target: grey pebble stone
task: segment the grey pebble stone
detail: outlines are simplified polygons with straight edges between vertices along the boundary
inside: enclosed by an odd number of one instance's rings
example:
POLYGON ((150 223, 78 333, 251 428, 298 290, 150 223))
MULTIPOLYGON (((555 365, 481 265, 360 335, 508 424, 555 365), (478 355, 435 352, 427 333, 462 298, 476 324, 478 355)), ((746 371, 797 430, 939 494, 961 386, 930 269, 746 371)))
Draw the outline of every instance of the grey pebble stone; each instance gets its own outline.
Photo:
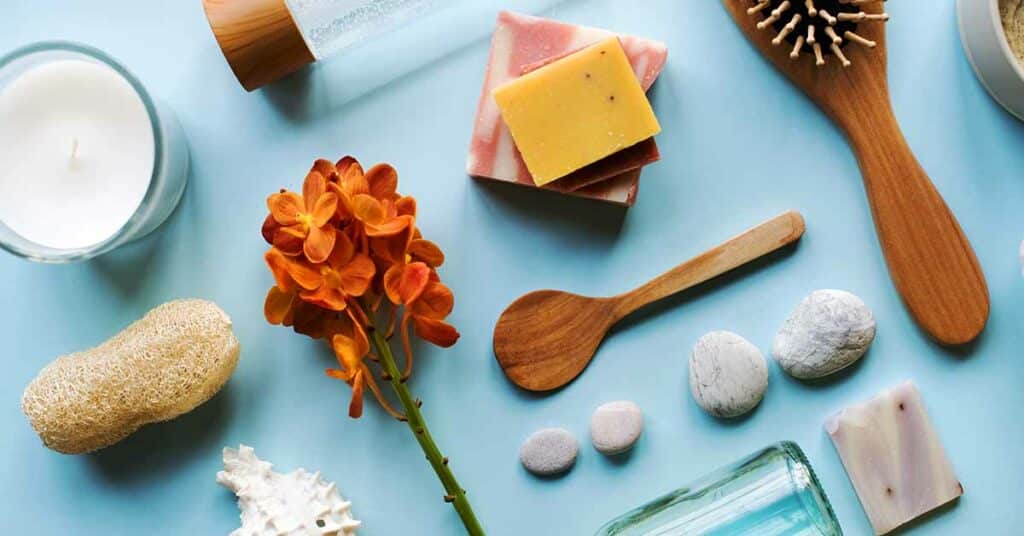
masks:
POLYGON ((846 291, 825 289, 816 291, 803 299, 793 312, 784 322, 773 343, 773 354, 783 370, 797 379, 815 379, 830 375, 853 364, 864 355, 873 341, 876 333, 876 323, 872 312, 860 298, 846 291))
POLYGON ((716 331, 705 334, 697 342, 690 359, 689 378, 692 395, 698 404, 707 412, 715 417, 726 418, 738 417, 754 409, 762 400, 768 385, 767 360, 759 349, 741 336, 727 331, 716 331))
POLYGON ((578 442, 574 436, 565 429, 557 428, 548 428, 539 430, 530 436, 522 445, 519 455, 522 465, 530 472, 538 475, 547 476, 563 473, 572 468, 576 461, 579 449, 578 442))
POLYGON ((613 401, 599 406, 594 412, 591 418, 590 429, 591 438, 594 448, 603 454, 610 455, 620 454, 631 449, 638 440, 643 429, 643 413, 638 405, 630 401, 613 401))

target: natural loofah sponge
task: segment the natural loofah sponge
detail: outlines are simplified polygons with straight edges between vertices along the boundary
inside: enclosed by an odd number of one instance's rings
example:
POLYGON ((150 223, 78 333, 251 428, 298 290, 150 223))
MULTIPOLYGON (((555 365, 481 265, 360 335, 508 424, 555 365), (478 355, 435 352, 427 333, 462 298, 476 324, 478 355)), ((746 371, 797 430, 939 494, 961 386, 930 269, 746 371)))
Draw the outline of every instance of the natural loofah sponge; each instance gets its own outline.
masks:
POLYGON ((92 349, 63 356, 46 366, 25 390, 22 400, 23 410, 46 446, 65 454, 80 454, 106 447, 123 439, 145 424, 169 420, 194 409, 217 393, 235 369, 240 349, 228 315, 212 302, 194 299, 173 301, 157 307, 113 337, 92 349))

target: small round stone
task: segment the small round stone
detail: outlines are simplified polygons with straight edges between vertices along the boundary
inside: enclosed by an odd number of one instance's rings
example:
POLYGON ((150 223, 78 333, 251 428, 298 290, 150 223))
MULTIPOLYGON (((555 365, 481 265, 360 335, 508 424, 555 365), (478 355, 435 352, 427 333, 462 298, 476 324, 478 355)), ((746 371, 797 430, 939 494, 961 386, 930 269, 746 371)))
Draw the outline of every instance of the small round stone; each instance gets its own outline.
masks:
POLYGON ((522 445, 519 455, 522 465, 531 473, 544 476, 556 475, 567 471, 573 467, 577 458, 579 447, 576 438, 567 430, 559 428, 546 428, 538 431, 531 435, 522 445))
POLYGON ((876 331, 876 323, 871 311, 861 299, 853 294, 839 290, 818 290, 804 298, 783 324, 774 341, 773 354, 783 370, 797 379, 815 379, 824 377, 850 366, 864 355, 873 341, 876 331))
POLYGON ((592 415, 590 427, 591 438, 594 448, 603 454, 610 455, 620 454, 629 450, 633 447, 639 438, 643 429, 643 416, 642 411, 638 405, 630 401, 614 401, 599 406, 592 415))
POLYGON ((717 331, 705 334, 697 342, 690 359, 689 376, 692 395, 698 404, 711 415, 721 418, 737 417, 747 413, 756 407, 764 396, 768 382, 767 360, 759 349, 741 336, 727 331, 717 331))

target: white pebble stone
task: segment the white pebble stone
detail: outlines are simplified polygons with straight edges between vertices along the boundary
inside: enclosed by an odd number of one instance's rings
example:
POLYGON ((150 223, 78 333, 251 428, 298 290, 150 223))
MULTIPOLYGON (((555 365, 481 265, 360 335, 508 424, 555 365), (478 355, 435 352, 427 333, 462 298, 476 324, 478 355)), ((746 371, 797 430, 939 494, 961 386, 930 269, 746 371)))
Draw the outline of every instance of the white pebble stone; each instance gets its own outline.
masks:
POLYGON ((738 417, 754 409, 763 398, 768 384, 767 360, 759 349, 741 336, 728 331, 718 331, 705 334, 697 342, 690 359, 689 376, 692 395, 698 404, 711 415, 722 418, 738 417))
POLYGON ((864 355, 874 339, 876 331, 876 323, 871 311, 859 297, 841 290, 818 290, 803 299, 794 311, 784 322, 774 341, 773 353, 782 368, 789 374, 799 379, 815 379, 830 375, 853 364, 864 355))
POLYGON ((638 405, 630 401, 614 401, 599 406, 592 415, 590 426, 591 438, 594 448, 603 454, 610 455, 620 454, 629 450, 633 447, 639 438, 643 429, 643 416, 642 411, 638 405))
POLYGON ((523 444, 519 452, 520 461, 527 470, 537 475, 548 476, 563 473, 572 468, 577 458, 579 448, 577 439, 567 430, 559 428, 546 428, 538 431, 531 435, 523 444))

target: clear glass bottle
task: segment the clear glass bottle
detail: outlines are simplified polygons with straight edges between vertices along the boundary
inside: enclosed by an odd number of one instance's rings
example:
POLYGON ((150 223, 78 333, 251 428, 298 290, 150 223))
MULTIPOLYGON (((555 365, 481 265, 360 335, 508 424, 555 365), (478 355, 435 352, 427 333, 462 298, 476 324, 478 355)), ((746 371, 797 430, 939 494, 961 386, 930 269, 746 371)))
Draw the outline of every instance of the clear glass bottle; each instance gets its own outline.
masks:
POLYGON ((842 531, 823 490, 803 452, 795 443, 783 442, 767 448, 745 459, 716 471, 685 487, 661 497, 610 522, 597 532, 598 536, 842 536, 842 531))
POLYGON ((318 61, 398 27, 439 8, 454 4, 458 0, 286 0, 287 6, 310 50, 318 61))

